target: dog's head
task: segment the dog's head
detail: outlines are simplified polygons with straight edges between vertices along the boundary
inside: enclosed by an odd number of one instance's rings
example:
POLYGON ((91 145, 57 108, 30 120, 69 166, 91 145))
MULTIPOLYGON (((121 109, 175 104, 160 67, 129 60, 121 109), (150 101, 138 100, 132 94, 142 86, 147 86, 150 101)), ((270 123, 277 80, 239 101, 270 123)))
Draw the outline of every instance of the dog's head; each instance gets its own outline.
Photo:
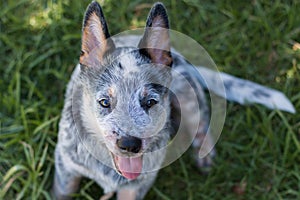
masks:
MULTIPOLYGON (((80 59, 81 71, 81 79, 84 86, 83 99, 83 110, 81 114, 85 125, 94 134, 85 137, 92 137, 102 142, 108 150, 117 171, 125 177, 129 179, 136 179, 144 167, 143 165, 150 165, 153 163, 146 163, 148 159, 143 158, 144 154, 162 148, 167 142, 169 136, 167 129, 169 117, 169 93, 168 88, 171 82, 171 71, 172 59, 170 51, 169 28, 168 20, 165 8, 161 3, 155 4, 151 10, 146 23, 146 28, 137 48, 117 48, 111 38, 100 6, 97 2, 93 2, 88 7, 83 24, 82 39, 82 46, 80 59)), ((153 159, 152 162, 160 162, 153 159)))

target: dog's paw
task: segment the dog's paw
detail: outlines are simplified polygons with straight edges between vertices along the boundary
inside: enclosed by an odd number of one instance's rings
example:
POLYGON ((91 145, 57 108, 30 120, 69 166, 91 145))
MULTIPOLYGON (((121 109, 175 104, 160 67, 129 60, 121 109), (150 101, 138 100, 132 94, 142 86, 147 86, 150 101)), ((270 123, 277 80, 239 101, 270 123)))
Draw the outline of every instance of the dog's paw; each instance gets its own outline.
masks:
POLYGON ((195 153, 196 166, 197 166, 200 171, 200 172, 205 174, 209 173, 213 164, 213 160, 216 155, 216 152, 214 148, 209 152, 203 152, 206 150, 199 151, 195 153))
POLYGON ((195 138, 193 143, 194 151, 194 155, 196 162, 196 164, 199 169, 202 173, 208 173, 210 170, 213 164, 213 160, 216 155, 216 151, 213 145, 211 134, 210 136, 208 132, 207 134, 199 133, 195 138))
POLYGON ((114 192, 110 192, 108 193, 107 193, 102 196, 101 196, 99 200, 108 200, 112 198, 115 193, 114 192))

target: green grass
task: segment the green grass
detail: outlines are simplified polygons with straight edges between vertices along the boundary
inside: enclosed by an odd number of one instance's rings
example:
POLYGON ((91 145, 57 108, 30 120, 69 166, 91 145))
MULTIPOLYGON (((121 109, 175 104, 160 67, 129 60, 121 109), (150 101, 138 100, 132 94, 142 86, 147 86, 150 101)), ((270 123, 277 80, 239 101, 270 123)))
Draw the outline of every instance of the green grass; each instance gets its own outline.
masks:
MULTIPOLYGON (((80 45, 81 24, 84 11, 89 1, 53 0, 2 0, 0 8, 0 99, 1 103, 0 118, 0 199, 50 199, 49 192, 53 176, 53 152, 57 136, 59 118, 64 98, 64 90, 72 71, 78 60, 80 45)), ((201 175, 194 165, 190 151, 177 161, 160 171, 158 179, 145 199, 300 199, 300 113, 294 115, 269 110, 260 106, 242 106, 230 102, 223 132, 216 146, 218 154, 211 172, 207 175, 201 175)), ((185 0, 181 1, 170 0, 164 2, 168 10, 172 29, 179 31, 197 40, 208 52, 222 71, 281 90, 290 98, 298 111, 300 110, 300 49, 295 47, 300 40, 300 2, 279 0, 269 1, 230 1, 226 0, 210 1, 185 0)), ((114 34, 130 29, 143 26, 150 4, 137 0, 132 1, 126 0, 122 3, 110 0, 104 2, 103 9, 109 24, 110 32, 114 34)), ((96 184, 88 180, 84 180, 77 199, 94 199, 99 197, 102 193, 96 184)))

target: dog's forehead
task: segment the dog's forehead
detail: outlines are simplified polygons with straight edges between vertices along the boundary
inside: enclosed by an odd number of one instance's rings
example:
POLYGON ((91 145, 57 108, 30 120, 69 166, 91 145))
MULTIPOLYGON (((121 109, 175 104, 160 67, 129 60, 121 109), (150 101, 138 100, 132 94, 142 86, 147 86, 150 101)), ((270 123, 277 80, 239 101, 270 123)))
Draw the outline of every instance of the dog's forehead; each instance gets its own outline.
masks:
POLYGON ((170 79, 170 74, 168 69, 160 66, 153 64, 150 59, 140 53, 138 49, 134 48, 119 48, 113 52, 111 52, 112 54, 107 56, 106 64, 107 64, 106 70, 100 73, 101 80, 100 83, 101 86, 105 86, 105 90, 103 90, 103 87, 97 87, 98 91, 106 92, 108 96, 112 96, 124 95, 122 96, 131 95, 139 91, 139 93, 149 89, 148 86, 152 84, 165 86, 170 79))
POLYGON ((140 82, 138 83, 142 84, 144 82, 146 83, 155 76, 156 76, 155 69, 153 66, 153 63, 151 63, 150 59, 140 54, 138 49, 132 48, 120 48, 115 54, 113 57, 112 64, 113 62, 112 73, 114 73, 117 77, 118 75, 119 83, 123 85, 125 81, 127 84, 140 82))
POLYGON ((124 78, 128 77, 132 74, 135 74, 141 72, 141 68, 143 63, 141 63, 140 56, 136 53, 130 52, 132 53, 127 53, 123 55, 120 56, 119 61, 119 66, 122 70, 122 74, 124 77, 124 78))

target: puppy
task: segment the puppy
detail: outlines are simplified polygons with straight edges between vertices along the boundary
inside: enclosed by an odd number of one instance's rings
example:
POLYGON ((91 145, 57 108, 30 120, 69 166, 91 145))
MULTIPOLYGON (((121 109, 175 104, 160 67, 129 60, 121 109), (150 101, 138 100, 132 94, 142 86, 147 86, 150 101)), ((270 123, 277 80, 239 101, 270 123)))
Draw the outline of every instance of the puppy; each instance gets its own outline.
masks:
MULTIPOLYGON (((77 191, 81 177, 88 177, 98 183, 103 189, 105 194, 102 199, 107 199, 117 192, 118 199, 143 199, 156 177, 158 170, 178 158, 186 148, 182 143, 192 144, 195 150, 195 156, 198 166, 210 166, 215 153, 211 136, 209 132, 209 112, 201 85, 202 81, 197 76, 192 66, 177 53, 171 49, 168 17, 164 6, 160 3, 153 4, 146 22, 146 27, 142 36, 127 36, 111 38, 100 5, 94 1, 87 8, 83 23, 81 52, 79 63, 74 71, 66 91, 65 102, 59 126, 58 142, 55 151, 55 175, 53 187, 53 191, 55 199, 69 199, 77 191)), ((226 77, 227 85, 232 86, 227 94, 234 90, 234 79, 226 77)), ((272 93, 266 89, 258 88, 264 92, 263 98, 272 98, 272 93)), ((202 73, 212 78, 211 72, 206 70, 202 73)), ((244 84, 237 84, 240 89, 250 84, 248 82, 244 84)), ((256 98, 261 100, 262 96, 256 98)))
MULTIPOLYGON (((194 88, 188 87, 181 76, 172 73, 172 67, 181 66, 180 62, 186 62, 179 57, 170 53, 169 24, 165 7, 160 3, 156 3, 151 10, 147 19, 145 31, 137 47, 118 47, 118 42, 111 39, 100 5, 96 2, 92 2, 87 9, 83 24, 81 53, 79 63, 74 72, 67 89, 65 103, 59 127, 58 141, 55 152, 55 167, 54 194, 56 199, 67 199, 77 190, 81 177, 87 177, 96 181, 104 190, 107 195, 116 192, 119 199, 142 199, 153 183, 158 171, 162 165, 166 154, 166 147, 171 137, 179 128, 179 123, 185 123, 187 128, 197 116, 203 116, 199 125, 196 129, 198 142, 194 142, 196 149, 201 147, 203 136, 207 133, 208 111, 203 93, 199 84, 195 84, 194 88), (192 92, 188 91, 176 95, 177 91, 198 90, 195 99, 201 102, 188 102, 192 92), (199 112, 191 112, 186 116, 181 117, 181 109, 192 110, 199 110, 199 112), (182 99, 186 104, 180 107, 178 99, 182 99)), ((199 164, 210 165, 212 153, 206 158, 199 160, 199 164)))

